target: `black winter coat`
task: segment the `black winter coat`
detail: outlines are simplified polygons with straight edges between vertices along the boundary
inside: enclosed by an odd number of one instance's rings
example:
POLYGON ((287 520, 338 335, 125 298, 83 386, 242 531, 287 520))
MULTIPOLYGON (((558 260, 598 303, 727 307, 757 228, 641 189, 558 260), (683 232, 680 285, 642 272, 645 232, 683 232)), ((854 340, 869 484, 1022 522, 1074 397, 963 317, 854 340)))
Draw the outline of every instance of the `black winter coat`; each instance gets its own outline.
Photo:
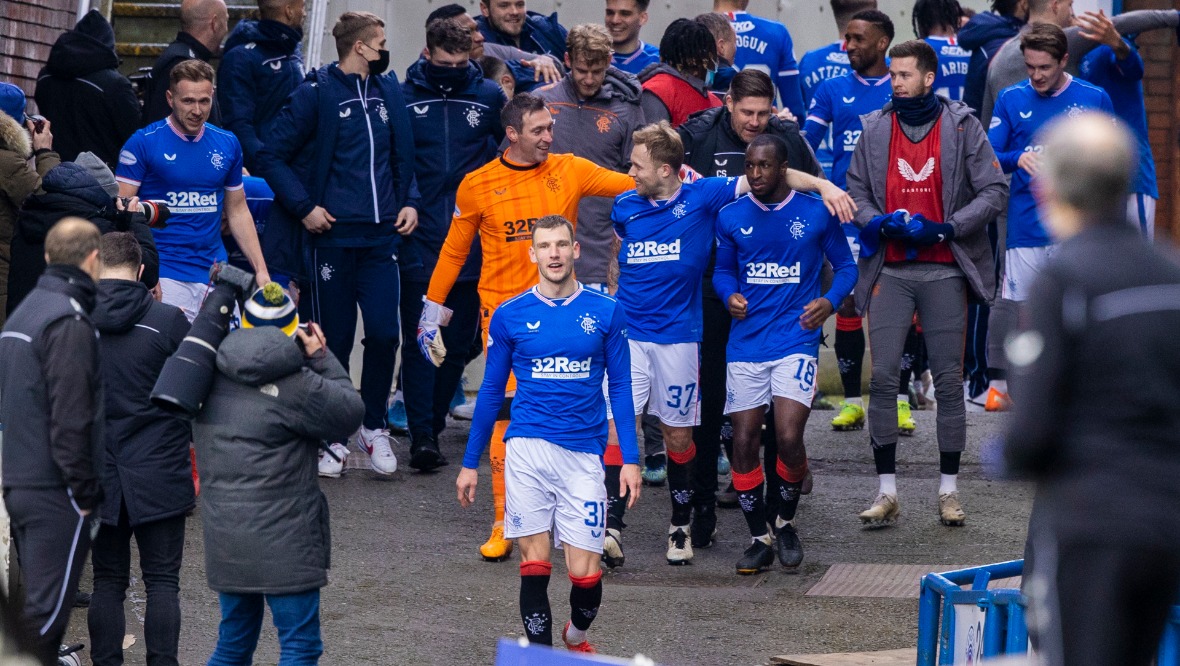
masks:
POLYGON ((82 152, 91 151, 113 169, 123 145, 139 126, 140 106, 131 82, 118 71, 119 59, 115 51, 115 37, 111 26, 97 10, 92 10, 77 23, 74 30, 63 33, 52 47, 46 65, 39 74, 34 98, 40 111, 52 124, 54 147, 64 161, 72 161, 82 152))
POLYGON ((41 190, 27 198, 18 214, 11 252, 12 260, 8 281, 7 312, 12 312, 34 287, 45 268, 44 251, 44 239, 51 227, 64 217, 75 216, 90 220, 97 225, 102 233, 114 231, 128 231, 135 236, 141 247, 144 270, 141 280, 149 289, 158 283, 158 254, 151 231, 142 220, 142 216, 132 216, 128 227, 117 225, 109 216, 113 200, 86 169, 72 162, 66 162, 55 167, 44 175, 41 190))
MULTIPOLYGON (((176 38, 161 54, 153 65, 143 96, 144 101, 141 122, 141 126, 145 127, 170 115, 171 109, 167 102, 166 95, 170 83, 169 78, 173 67, 183 61, 190 59, 199 59, 209 63, 213 57, 213 53, 196 39, 186 32, 179 32, 176 38)), ((219 102, 215 93, 208 122, 219 127, 222 123, 219 102)))
POLYGON ((189 329, 189 324, 181 309, 155 301, 143 283, 127 280, 99 280, 97 302, 92 318, 100 333, 101 372, 105 393, 106 421, 104 431, 106 455, 101 477, 104 499, 98 516, 104 524, 118 525, 122 505, 126 505, 130 524, 134 526, 183 514, 195 506, 195 498, 189 449, 190 429, 188 422, 156 407, 150 401, 150 396, 164 363, 175 351, 189 329))
POLYGON ((305 358, 300 347, 274 326, 231 331, 217 350, 217 371, 212 390, 193 426, 202 490, 200 495, 208 585, 216 592, 283 594, 305 592, 326 585, 331 551, 327 500, 318 487, 318 454, 320 441, 343 441, 361 426, 365 406, 346 372, 332 354, 324 350, 311 360, 305 358))

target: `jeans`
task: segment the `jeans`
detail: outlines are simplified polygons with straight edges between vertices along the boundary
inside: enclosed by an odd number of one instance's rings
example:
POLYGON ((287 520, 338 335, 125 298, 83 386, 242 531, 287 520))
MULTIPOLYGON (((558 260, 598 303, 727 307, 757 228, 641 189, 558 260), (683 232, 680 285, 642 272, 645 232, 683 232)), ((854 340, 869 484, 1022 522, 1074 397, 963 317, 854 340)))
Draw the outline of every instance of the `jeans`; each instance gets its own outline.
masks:
POLYGON ((399 317, 400 277, 394 249, 395 239, 390 239, 389 244, 376 247, 312 247, 310 253, 312 283, 309 297, 301 300, 301 320, 318 322, 323 330, 328 347, 347 372, 355 336, 358 305, 364 322, 364 349, 360 392, 365 405, 364 428, 379 429, 385 426, 386 403, 392 386, 400 333, 399 317))
POLYGON ((319 588, 305 592, 284 595, 220 593, 219 600, 222 613, 217 645, 208 662, 208 666, 251 666, 258 641, 264 613, 264 602, 270 607, 280 646, 279 666, 293 666, 317 663, 323 652, 319 615, 320 593, 319 588))
POLYGON ((139 552, 140 565, 147 596, 144 635, 147 656, 146 663, 150 666, 172 666, 178 664, 177 656, 181 621, 179 598, 179 580, 185 536, 185 516, 181 515, 131 527, 125 505, 117 526, 102 525, 93 546, 94 588, 88 616, 92 663, 96 666, 124 664, 122 643, 126 632, 124 605, 131 568, 130 543, 133 535, 139 552))
POLYGON ((417 327, 423 308, 422 297, 426 294, 428 282, 406 280, 402 285, 401 311, 403 346, 400 387, 402 391, 411 439, 416 443, 426 437, 437 438, 446 426, 446 418, 452 398, 460 382, 480 325, 480 303, 476 282, 456 282, 444 304, 453 311, 450 325, 441 328, 442 340, 448 352, 442 366, 437 368, 422 355, 416 344, 417 327))

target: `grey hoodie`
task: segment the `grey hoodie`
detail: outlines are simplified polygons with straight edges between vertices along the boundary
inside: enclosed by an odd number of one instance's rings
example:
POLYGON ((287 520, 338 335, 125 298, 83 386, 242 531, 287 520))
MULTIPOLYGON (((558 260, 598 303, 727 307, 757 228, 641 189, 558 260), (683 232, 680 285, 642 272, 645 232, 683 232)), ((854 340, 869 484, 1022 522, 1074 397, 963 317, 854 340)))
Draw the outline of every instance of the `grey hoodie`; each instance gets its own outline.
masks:
POLYGON ((365 406, 339 362, 326 350, 306 360, 299 346, 275 326, 231 331, 217 350, 217 372, 210 395, 194 423, 193 432, 201 478, 200 500, 205 538, 206 574, 210 588, 217 592, 284 594, 303 592, 325 586, 330 560, 329 506, 317 483, 319 441, 343 441, 360 427, 365 406))
MULTIPOLYGON (((956 262, 974 293, 989 305, 994 301, 995 285, 994 261, 986 227, 1007 205, 1009 187, 981 124, 967 105, 940 97, 943 107, 940 125, 942 193, 945 221, 954 227, 955 234, 950 246, 956 262)), ((853 154, 847 177, 848 190, 858 207, 854 223, 863 229, 874 217, 889 213, 885 205, 887 169, 893 167, 889 160, 893 108, 891 101, 880 110, 861 116, 863 131, 853 154)), ((867 311, 871 292, 883 268, 885 253, 883 249, 868 257, 863 256, 858 260, 859 278, 854 292, 857 308, 862 314, 867 311)))
MULTIPOLYGON (((551 153, 570 153, 589 160, 602 167, 621 172, 629 170, 633 132, 645 124, 643 112, 639 104, 641 89, 639 81, 632 75, 612 66, 607 69, 604 85, 592 99, 580 100, 570 75, 535 92, 547 105, 555 121, 551 153)), ((613 200, 605 197, 583 197, 578 210, 578 236, 582 255, 575 265, 579 280, 588 283, 606 283, 614 233, 609 219, 613 200)))

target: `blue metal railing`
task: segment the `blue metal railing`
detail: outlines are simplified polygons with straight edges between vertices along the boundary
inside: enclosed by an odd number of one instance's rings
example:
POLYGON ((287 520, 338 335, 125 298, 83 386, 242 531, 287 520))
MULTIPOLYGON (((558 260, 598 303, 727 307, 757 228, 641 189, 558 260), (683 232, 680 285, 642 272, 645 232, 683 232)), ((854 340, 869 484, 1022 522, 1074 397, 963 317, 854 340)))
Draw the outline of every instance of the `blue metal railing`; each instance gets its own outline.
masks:
MULTIPOLYGON (((1028 632, 1025 618, 1026 600, 1018 589, 987 589, 991 580, 1011 578, 1022 575, 1023 559, 942 573, 931 573, 923 576, 920 586, 917 657, 917 666, 953 665, 956 653, 970 649, 978 657, 1026 653, 1028 649, 1028 632), (982 610, 984 618, 977 634, 967 633, 975 641, 974 645, 956 645, 956 606, 975 606, 982 610), (960 587, 969 584, 969 590, 960 587)), ((1180 666, 1180 604, 1171 609, 1158 652, 1157 663, 1161 666, 1180 666)))

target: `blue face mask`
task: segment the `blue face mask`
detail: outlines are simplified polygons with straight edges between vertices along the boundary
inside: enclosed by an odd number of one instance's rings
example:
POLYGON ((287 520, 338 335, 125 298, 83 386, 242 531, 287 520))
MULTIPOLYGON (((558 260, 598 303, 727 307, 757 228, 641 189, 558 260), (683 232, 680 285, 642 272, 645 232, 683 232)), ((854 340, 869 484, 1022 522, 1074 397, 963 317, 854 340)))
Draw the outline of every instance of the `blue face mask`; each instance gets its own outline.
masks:
POLYGON ((708 69, 706 71, 704 82, 706 88, 712 88, 717 71, 715 65, 714 68, 708 69))

